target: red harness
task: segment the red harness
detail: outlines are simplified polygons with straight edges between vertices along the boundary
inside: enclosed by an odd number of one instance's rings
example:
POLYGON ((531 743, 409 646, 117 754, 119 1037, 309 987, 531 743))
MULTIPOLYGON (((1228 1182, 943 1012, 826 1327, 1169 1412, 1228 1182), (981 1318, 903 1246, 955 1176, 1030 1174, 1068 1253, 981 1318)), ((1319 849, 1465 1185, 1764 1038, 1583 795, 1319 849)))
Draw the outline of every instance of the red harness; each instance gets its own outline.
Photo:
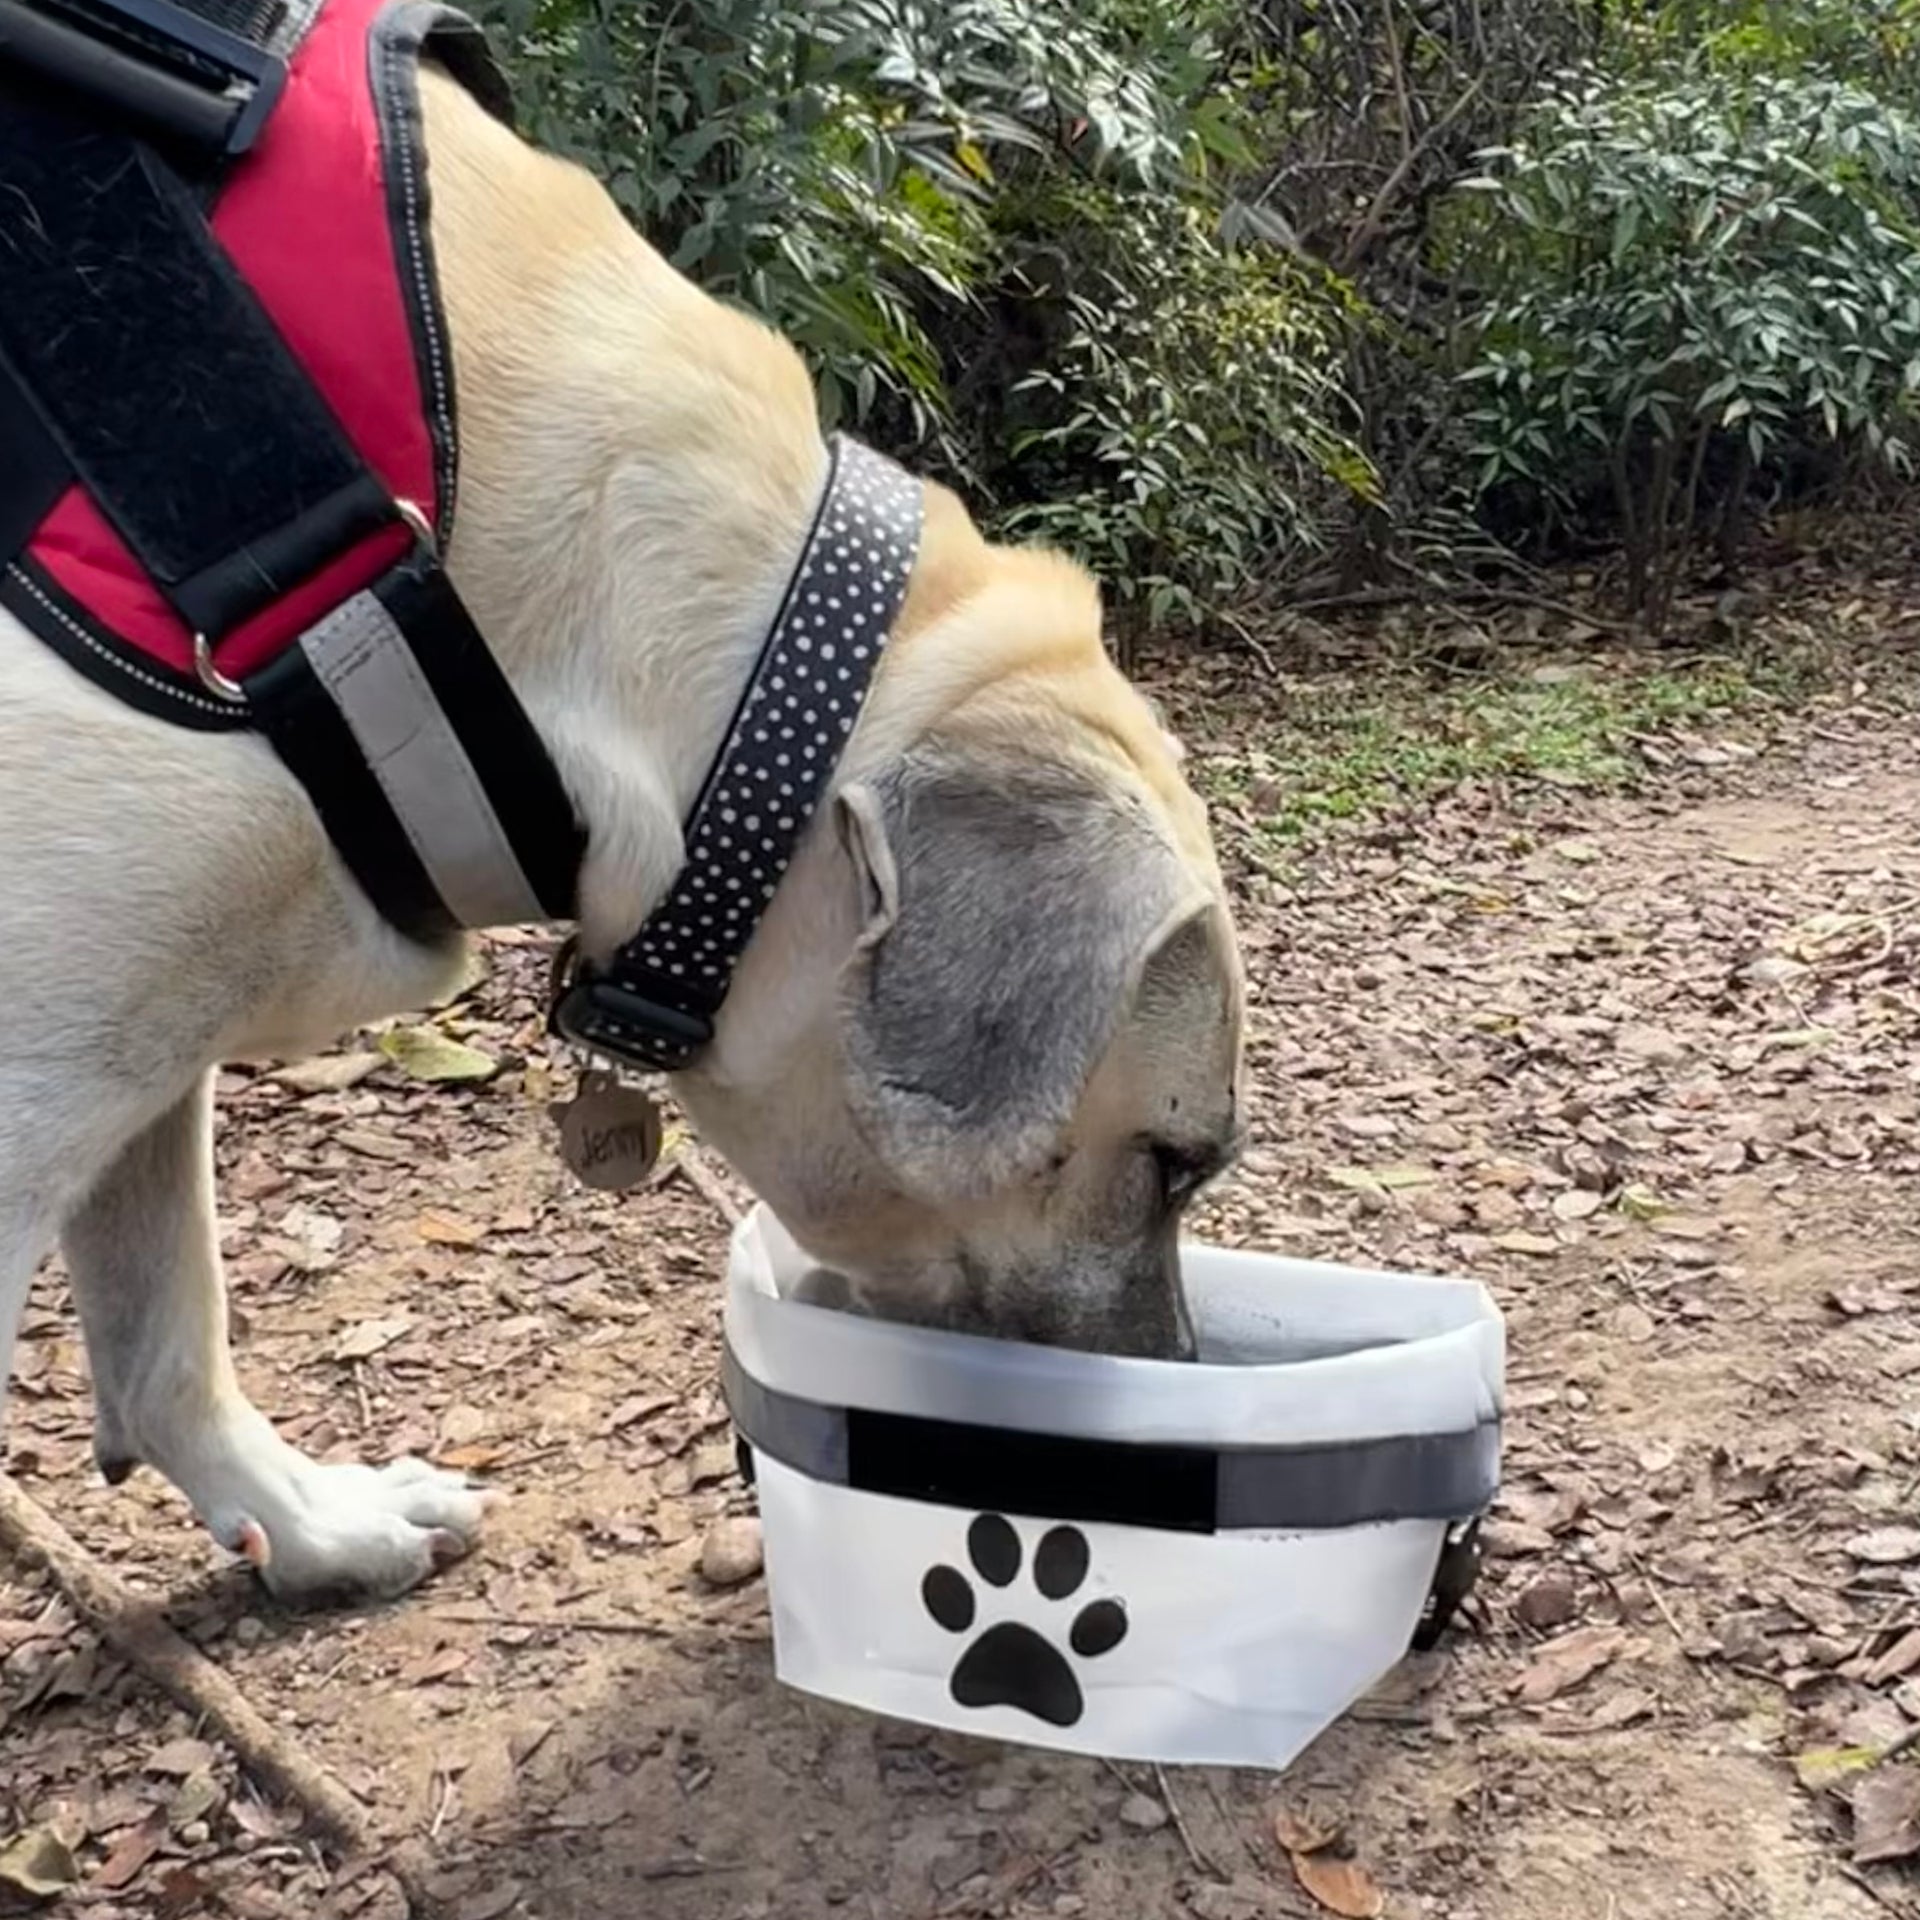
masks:
POLYGON ((475 27, 434 0, 0 0, 0 554, 0 603, 78 670, 132 705, 185 726, 261 732, 307 789, 339 853, 380 911, 406 934, 429 939, 456 927, 571 918, 582 839, 558 772, 438 561, 451 527, 457 445, 453 371, 431 256, 417 82, 421 58, 436 59, 504 118, 508 96, 475 27))
MULTIPOLYGON (((208 223, 367 464, 397 499, 411 503, 436 528, 447 522, 454 447, 452 372, 424 232, 424 158, 417 138, 416 49, 380 29, 390 0, 328 0, 289 60, 285 89, 254 148, 226 175, 208 223)), ((122 657, 155 669, 186 698, 200 699, 189 629, 78 483, 42 519, 24 553, 53 606, 32 622, 44 633, 54 611, 79 616, 122 657)), ((339 602, 370 583, 406 551, 409 533, 395 524, 361 541, 217 642, 212 658, 236 682, 258 669, 339 602)), ((112 670, 95 654, 97 677, 113 685, 112 670)))

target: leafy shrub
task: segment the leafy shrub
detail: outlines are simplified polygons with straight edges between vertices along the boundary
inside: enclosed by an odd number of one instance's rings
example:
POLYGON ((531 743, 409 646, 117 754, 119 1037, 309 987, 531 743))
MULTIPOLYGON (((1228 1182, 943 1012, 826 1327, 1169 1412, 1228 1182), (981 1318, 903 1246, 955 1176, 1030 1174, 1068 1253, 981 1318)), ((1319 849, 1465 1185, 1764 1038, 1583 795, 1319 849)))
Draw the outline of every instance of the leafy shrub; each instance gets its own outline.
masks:
POLYGON ((1051 212, 1048 226, 1075 232, 1079 245, 1044 292, 1057 308, 1058 325, 1045 354, 1004 401, 1005 454, 995 472, 1002 494, 1025 501, 1007 514, 1009 529, 1074 549, 1106 575, 1123 604, 1137 605, 1147 618, 1204 627, 1236 601, 1320 551, 1339 514, 1341 492, 1372 499, 1374 474, 1350 438, 1342 379, 1348 303, 1332 278, 1265 248, 1225 246, 1207 212, 1169 196, 1140 195, 1116 203, 1079 191, 1051 212))
POLYGON ((1315 571, 1318 591, 1388 578, 1434 585, 1574 535, 1624 542, 1633 605, 1659 623, 1696 535, 1733 547, 1746 503, 1815 465, 1846 480, 1906 469, 1920 350, 1920 136, 1901 102, 1920 95, 1920 0, 1257 0, 500 0, 475 0, 507 47, 531 132, 598 172, 637 225, 711 292, 759 312, 799 346, 816 372, 823 413, 960 484, 996 528, 1078 550, 1138 617, 1204 624, 1315 571))
POLYGON ((1820 77, 1693 75, 1623 85, 1590 73, 1560 84, 1456 198, 1454 245, 1482 300, 1463 336, 1480 492, 1518 483, 1536 500, 1568 510, 1587 488, 1605 488, 1627 551, 1630 603, 1657 625, 1667 611, 1687 537, 1711 514, 1729 525, 1753 477, 1819 440, 1900 473, 1911 465, 1920 354, 1920 258, 1914 214, 1920 183, 1920 122, 1856 86, 1820 77))

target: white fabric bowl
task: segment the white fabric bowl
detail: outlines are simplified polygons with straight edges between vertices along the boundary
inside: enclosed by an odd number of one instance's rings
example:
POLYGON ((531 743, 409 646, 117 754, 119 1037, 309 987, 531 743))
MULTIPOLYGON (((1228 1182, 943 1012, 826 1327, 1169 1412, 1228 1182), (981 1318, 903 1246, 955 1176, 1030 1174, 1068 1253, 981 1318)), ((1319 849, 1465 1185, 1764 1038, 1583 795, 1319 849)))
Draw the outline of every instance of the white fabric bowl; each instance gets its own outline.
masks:
POLYGON ((1450 1533, 1485 1510, 1498 1487, 1504 1324, 1486 1289, 1470 1281, 1359 1270, 1189 1244, 1182 1261, 1200 1355, 1195 1363, 1125 1359, 899 1326, 784 1298, 812 1265, 764 1209, 735 1232, 726 1301, 726 1387, 737 1428, 750 1447, 764 1528, 778 1675, 793 1686, 877 1712, 1012 1741, 1136 1760, 1283 1767, 1406 1653, 1450 1533))

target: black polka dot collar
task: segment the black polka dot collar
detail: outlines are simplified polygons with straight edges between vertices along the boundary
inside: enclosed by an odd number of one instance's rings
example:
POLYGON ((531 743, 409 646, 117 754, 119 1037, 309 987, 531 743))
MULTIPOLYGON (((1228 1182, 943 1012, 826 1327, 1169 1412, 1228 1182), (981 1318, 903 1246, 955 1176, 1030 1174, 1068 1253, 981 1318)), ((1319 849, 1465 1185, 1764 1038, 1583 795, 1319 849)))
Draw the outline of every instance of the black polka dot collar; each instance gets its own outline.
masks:
POLYGON ((670 1072, 686 1067, 708 1042, 733 973, 837 765, 902 602, 920 538, 924 502, 919 482, 858 441, 837 435, 831 440, 829 477, 786 594, 725 740, 686 825, 686 860, 664 900, 602 970, 570 955, 563 964, 551 1020, 557 1033, 579 1045, 634 1066, 670 1072))

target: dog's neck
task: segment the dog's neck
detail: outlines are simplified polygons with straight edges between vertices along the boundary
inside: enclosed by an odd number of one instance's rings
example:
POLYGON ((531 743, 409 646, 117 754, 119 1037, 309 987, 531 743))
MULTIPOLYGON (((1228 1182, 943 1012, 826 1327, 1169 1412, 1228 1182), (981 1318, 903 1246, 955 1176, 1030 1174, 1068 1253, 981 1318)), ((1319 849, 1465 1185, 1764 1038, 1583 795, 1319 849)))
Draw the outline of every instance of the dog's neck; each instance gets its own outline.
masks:
POLYGON ((528 149, 431 72, 423 87, 433 198, 433 238, 454 353, 460 432, 460 488, 449 564, 457 585, 544 737, 590 828, 580 888, 580 932, 587 952, 599 955, 634 931, 682 863, 682 824, 721 742, 778 604, 827 470, 811 385, 796 355, 762 327, 695 292, 629 229, 605 194, 582 173, 528 149))

